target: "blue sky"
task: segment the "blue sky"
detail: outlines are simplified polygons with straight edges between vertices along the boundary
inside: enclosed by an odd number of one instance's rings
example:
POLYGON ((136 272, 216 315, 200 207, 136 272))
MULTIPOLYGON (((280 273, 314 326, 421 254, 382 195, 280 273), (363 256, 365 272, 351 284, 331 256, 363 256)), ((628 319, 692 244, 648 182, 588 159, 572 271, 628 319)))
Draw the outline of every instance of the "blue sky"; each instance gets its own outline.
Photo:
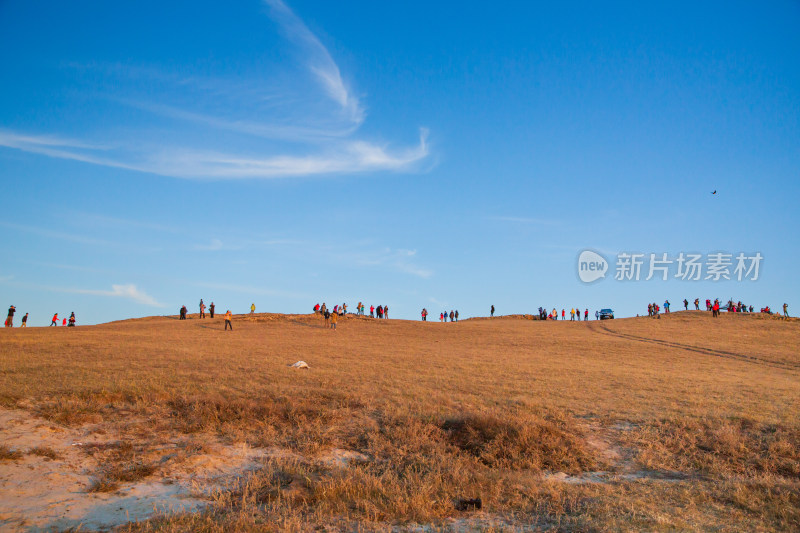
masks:
POLYGON ((31 313, 30 325, 47 325, 52 314, 75 312, 82 324, 196 309, 199 299, 242 313, 255 301, 258 311, 307 313, 316 302, 386 304, 394 318, 417 318, 423 306, 432 313, 457 308, 463 317, 487 314, 492 303, 500 314, 530 312, 537 308, 612 307, 623 317, 642 312, 648 301, 734 297, 755 305, 798 309, 798 241, 793 231, 800 226, 800 4, 795 2, 743 3, 614 3, 327 2, 269 0, 220 3, 0 2, 0 176, 4 190, 0 198, 0 304, 31 313), (758 280, 709 281, 614 280, 615 255, 624 251, 676 255, 682 252, 763 255, 758 280), (577 256, 586 247, 601 252, 611 263, 607 278, 585 285, 577 276, 577 256))

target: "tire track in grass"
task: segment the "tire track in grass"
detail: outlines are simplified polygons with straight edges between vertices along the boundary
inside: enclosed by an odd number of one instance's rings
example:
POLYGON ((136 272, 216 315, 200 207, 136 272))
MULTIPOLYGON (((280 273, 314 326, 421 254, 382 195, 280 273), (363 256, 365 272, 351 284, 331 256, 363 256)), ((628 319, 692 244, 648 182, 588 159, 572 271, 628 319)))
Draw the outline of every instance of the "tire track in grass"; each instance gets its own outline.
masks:
POLYGON ((696 353, 756 364, 759 365, 793 371, 800 371, 800 363, 772 361, 760 357, 713 349, 684 344, 676 342, 650 338, 626 333, 617 332, 612 330, 603 324, 590 323, 589 328, 596 333, 603 334, 615 337, 689 351, 696 353))

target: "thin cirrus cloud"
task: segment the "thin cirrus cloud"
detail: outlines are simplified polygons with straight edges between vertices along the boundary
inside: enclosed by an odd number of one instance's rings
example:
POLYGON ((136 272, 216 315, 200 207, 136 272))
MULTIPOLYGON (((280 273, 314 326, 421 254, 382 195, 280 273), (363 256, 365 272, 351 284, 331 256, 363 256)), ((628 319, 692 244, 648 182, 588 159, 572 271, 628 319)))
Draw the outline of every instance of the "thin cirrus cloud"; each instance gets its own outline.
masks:
POLYGON ((24 283, 17 285, 25 288, 72 294, 80 294, 128 299, 137 303, 149 306, 162 308, 166 306, 159 302, 153 297, 141 290, 134 284, 112 284, 111 290, 93 289, 70 288, 34 285, 24 283))
POLYGON ((352 122, 360 124, 364 118, 364 112, 358 99, 347 88, 341 76, 340 70, 328 51, 315 35, 308 28, 288 7, 282 0, 265 0, 265 3, 269 6, 274 19, 280 24, 288 39, 293 42, 301 49, 306 51, 307 67, 317 78, 324 88, 330 98, 339 104, 341 108, 352 122))
POLYGON ((124 285, 112 284, 112 290, 95 290, 73 289, 66 291, 75 293, 123 298, 128 299, 141 304, 156 307, 165 307, 165 305, 157 301, 156 299, 137 288, 134 284, 126 284, 124 285))
MULTIPOLYGON (((153 118, 169 120, 173 127, 199 129, 207 133, 206 138, 216 138, 214 131, 223 131, 248 142, 232 142, 233 150, 205 144, 208 140, 180 145, 169 142, 154 144, 147 129, 133 130, 134 138, 114 138, 113 134, 104 135, 111 142, 97 143, 57 134, 40 135, 0 129, 0 146, 45 156, 96 165, 188 179, 248 179, 294 177, 382 171, 412 170, 430 154, 426 128, 420 128, 417 143, 402 149, 357 138, 355 134, 367 116, 360 100, 349 88, 331 54, 318 38, 282 0, 264 0, 269 16, 276 22, 285 38, 295 49, 301 66, 313 82, 310 91, 322 92, 323 98, 310 94, 311 101, 329 104, 309 106, 303 99, 275 97, 282 88, 268 87, 263 91, 278 109, 269 117, 241 118, 242 109, 229 109, 230 117, 203 111, 203 107, 213 107, 220 101, 237 102, 239 91, 221 99, 219 92, 248 83, 257 86, 265 82, 254 79, 230 83, 223 79, 176 78, 168 75, 159 75, 158 69, 119 65, 111 69, 98 65, 84 65, 79 68, 104 70, 105 75, 139 80, 148 76, 180 93, 190 85, 206 96, 206 100, 183 98, 177 107, 166 92, 155 101, 112 94, 101 95, 114 105, 138 109, 153 118), (215 87, 214 93, 208 93, 208 87, 215 87), (249 146, 246 152, 238 146, 249 146), (276 144, 264 139, 276 139, 276 144)), ((284 89, 287 94, 296 92, 296 88, 284 89)), ((188 138, 178 134, 170 138, 188 138)))

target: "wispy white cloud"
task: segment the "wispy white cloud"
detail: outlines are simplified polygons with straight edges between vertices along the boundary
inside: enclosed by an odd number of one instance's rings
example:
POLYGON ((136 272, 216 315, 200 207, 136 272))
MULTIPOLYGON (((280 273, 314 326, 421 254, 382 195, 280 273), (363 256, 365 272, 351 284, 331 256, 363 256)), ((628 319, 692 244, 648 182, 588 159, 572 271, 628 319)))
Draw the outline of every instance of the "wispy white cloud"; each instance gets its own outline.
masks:
POLYGON ((296 293, 287 291, 268 289, 269 288, 232 284, 202 283, 195 283, 194 286, 208 289, 246 294, 253 296, 266 296, 287 298, 301 300, 310 300, 311 296, 303 293, 296 293))
POLYGON ((114 297, 117 297, 131 300, 137 303, 155 307, 165 307, 165 305, 160 303, 151 296, 138 289, 134 284, 117 285, 113 283, 112 290, 65 289, 64 292, 114 297))
POLYGON ((238 154, 168 148, 148 156, 147 160, 125 163, 109 158, 98 157, 73 150, 41 148, 36 142, 18 142, 16 137, 11 133, 0 134, 0 145, 57 158, 74 160, 97 165, 146 172, 166 176, 184 178, 238 179, 253 178, 270 178, 308 176, 387 170, 397 170, 409 167, 427 156, 429 152, 426 140, 427 132, 421 129, 419 144, 412 148, 393 153, 388 147, 375 145, 364 141, 352 141, 333 146, 321 154, 304 156, 281 155, 269 157, 251 157, 238 154))
POLYGON ((188 110, 160 103, 156 103, 119 98, 114 100, 125 105, 161 116, 188 122, 216 129, 240 133, 252 136, 288 141, 307 141, 346 137, 356 131, 359 124, 349 124, 342 126, 331 124, 326 121, 312 121, 311 125, 287 124, 277 122, 267 123, 250 120, 234 120, 188 110))
POLYGON ((61 217, 73 223, 84 226, 96 226, 138 230, 142 229, 156 232, 177 233, 183 233, 183 230, 173 226, 169 226, 152 222, 148 220, 137 220, 92 213, 69 210, 61 217))
POLYGON ((0 222, 0 227, 4 227, 10 229, 37 235, 48 238, 89 245, 104 246, 111 246, 115 243, 106 240, 89 237, 83 235, 51 230, 34 226, 24 225, 5 222, 0 222))
POLYGON ((420 134, 419 143, 416 147, 393 153, 387 146, 380 146, 361 141, 352 141, 334 145, 321 154, 304 156, 280 155, 269 157, 251 157, 227 153, 202 151, 165 151, 152 157, 151 161, 141 167, 157 174, 187 178, 198 177, 222 179, 269 178, 349 173, 384 170, 397 170, 408 167, 424 158, 428 155, 427 134, 423 129, 420 134))
POLYGON ((92 246, 97 246, 130 252, 145 253, 153 253, 162 250, 156 247, 146 247, 138 246, 125 242, 117 242, 91 237, 85 235, 51 230, 34 226, 25 225, 3 222, 0 221, 0 226, 17 231, 25 232, 47 238, 59 240, 92 246))
POLYGON ((269 6, 273 17, 282 27, 288 38, 299 46, 306 56, 307 67, 319 80, 330 98, 339 104, 353 123, 360 124, 364 118, 364 112, 357 98, 348 89, 343 80, 338 66, 331 56, 327 49, 319 40, 282 0, 265 0, 265 3, 269 6))
MULTIPOLYGON (((126 130, 134 139, 119 138, 109 143, 95 143, 56 135, 0 130, 0 146, 45 156, 95 165, 181 178, 218 179, 273 178, 420 169, 418 163, 429 157, 428 132, 421 128, 418 142, 404 149, 353 137, 367 116, 364 107, 345 81, 339 67, 324 44, 282 0, 264 0, 268 13, 297 52, 301 65, 316 83, 310 85, 326 95, 326 107, 307 104, 319 101, 319 97, 298 100, 288 96, 298 91, 308 91, 308 87, 271 87, 261 79, 241 80, 237 83, 227 83, 223 80, 166 74, 155 68, 143 66, 82 64, 71 68, 98 69, 107 76, 122 78, 114 86, 125 86, 125 76, 130 80, 152 79, 165 90, 137 98, 121 88, 118 94, 103 94, 104 98, 117 104, 144 110, 172 121, 168 127, 185 127, 187 122, 204 130, 218 130, 248 138, 228 145, 236 149, 219 148, 226 143, 207 144, 209 138, 219 139, 212 131, 196 136, 201 141, 186 141, 183 146, 170 142, 155 144, 148 130, 126 130), (263 98, 281 109, 266 117, 261 113, 245 113, 237 97, 248 90, 251 101, 263 92, 263 98), (179 99, 174 95, 198 88, 205 98, 179 99), (281 142, 255 146, 252 139, 274 139, 281 142), (248 83, 255 88, 243 89, 248 83), (206 94, 213 89, 218 95, 206 94)), ((190 136, 172 135, 171 138, 186 138, 190 136)))
POLYGON ((332 258, 354 265, 364 267, 378 267, 408 274, 423 278, 430 278, 435 273, 430 269, 421 267, 412 260, 416 255, 416 250, 394 249, 387 247, 376 249, 371 249, 367 247, 355 247, 357 248, 344 251, 338 250, 330 253, 332 258))
POLYGON ((154 307, 165 307, 165 305, 157 301, 156 299, 139 289, 133 284, 112 284, 111 290, 88 289, 50 286, 26 283, 15 283, 14 285, 28 289, 39 290, 72 294, 79 294, 121 298, 131 300, 137 303, 154 307))
POLYGON ((224 246, 223 242, 221 240, 214 238, 208 244, 198 245, 193 246, 193 250, 198 251, 218 251, 223 250, 224 246))
POLYGON ((512 216, 490 216, 485 219, 495 221, 519 223, 519 224, 542 225, 548 226, 555 225, 559 222, 553 219, 541 218, 524 217, 512 216))
POLYGON ((447 308, 449 307, 449 303, 438 300, 437 299, 433 297, 429 297, 429 301, 434 304, 440 307, 440 308, 443 307, 447 308))

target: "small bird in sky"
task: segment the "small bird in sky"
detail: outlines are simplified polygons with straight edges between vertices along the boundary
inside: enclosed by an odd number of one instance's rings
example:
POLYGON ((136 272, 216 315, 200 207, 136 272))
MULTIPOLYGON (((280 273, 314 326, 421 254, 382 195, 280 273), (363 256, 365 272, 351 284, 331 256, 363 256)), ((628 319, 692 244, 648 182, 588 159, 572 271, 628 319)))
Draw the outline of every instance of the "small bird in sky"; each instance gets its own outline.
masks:
POLYGON ((717 190, 715 190, 710 194, 715 195, 717 192, 717 190))

